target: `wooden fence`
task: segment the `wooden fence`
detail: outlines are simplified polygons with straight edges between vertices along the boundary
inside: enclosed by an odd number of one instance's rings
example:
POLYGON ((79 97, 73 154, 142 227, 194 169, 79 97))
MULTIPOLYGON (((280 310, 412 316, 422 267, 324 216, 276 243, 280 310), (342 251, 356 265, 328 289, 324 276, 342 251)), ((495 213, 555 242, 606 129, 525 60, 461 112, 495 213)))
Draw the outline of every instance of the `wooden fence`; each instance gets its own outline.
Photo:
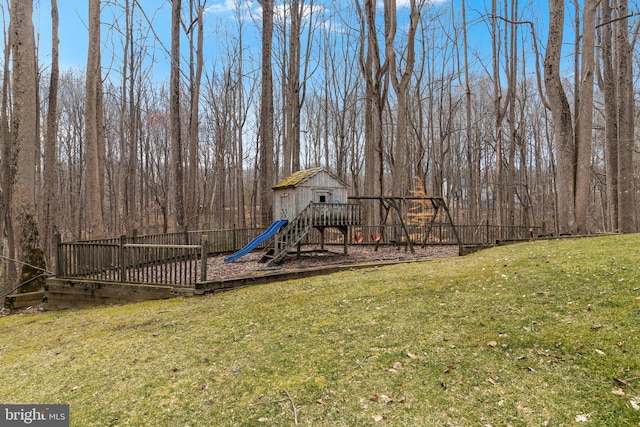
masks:
MULTIPOLYGON (((538 235, 542 231, 539 227, 480 225, 471 225, 455 226, 455 232, 450 223, 435 223, 430 227, 426 225, 422 226, 408 225, 407 228, 413 244, 438 245, 490 245, 500 241, 529 239, 532 235, 538 235), (460 241, 456 239, 456 231, 460 241)), ((377 236, 381 236, 381 244, 393 244, 404 239, 401 228, 399 224, 387 224, 383 226, 352 226, 351 244, 354 240, 354 236, 364 235, 363 244, 374 243, 377 236)), ((325 244, 341 244, 343 236, 340 232, 333 230, 325 230, 325 244)), ((314 229, 303 243, 308 244, 317 244, 321 238, 319 233, 314 229)))
POLYGON ((113 243, 113 239, 91 242, 57 242, 56 276, 62 278, 76 278, 125 283, 139 283, 159 285, 175 285, 194 286, 197 282, 206 280, 206 268, 207 252, 204 245, 148 244, 126 243, 128 239, 122 236, 119 243, 113 243))
MULTIPOLYGON (((62 243, 56 235, 57 252, 56 263, 56 276, 62 278, 75 278, 126 283, 136 283, 192 286, 207 279, 206 266, 207 255, 236 252, 265 230, 262 228, 211 230, 138 236, 124 236, 117 238, 62 243)), ((409 225, 408 230, 413 244, 462 245, 489 245, 501 240, 523 240, 540 233, 541 229, 520 226, 466 225, 453 227, 447 223, 434 223, 430 227, 409 225), (460 240, 458 243, 455 230, 460 240)), ((351 226, 350 244, 355 236, 364 234, 365 238, 361 244, 373 244, 379 234, 381 244, 394 244, 402 240, 399 224, 387 224, 383 226, 351 226)), ((338 230, 326 229, 323 244, 343 244, 343 236, 338 230)), ((307 245, 320 245, 321 233, 314 228, 301 243, 307 245)), ((272 245, 271 239, 257 248, 263 249, 272 245)))

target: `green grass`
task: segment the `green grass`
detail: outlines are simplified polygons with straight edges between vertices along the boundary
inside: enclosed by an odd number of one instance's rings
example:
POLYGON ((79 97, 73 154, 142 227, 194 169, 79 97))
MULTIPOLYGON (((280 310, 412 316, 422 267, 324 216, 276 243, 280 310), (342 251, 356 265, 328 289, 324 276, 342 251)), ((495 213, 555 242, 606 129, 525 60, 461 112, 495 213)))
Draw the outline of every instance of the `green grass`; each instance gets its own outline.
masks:
POLYGON ((170 300, 72 311, 10 316, 0 319, 0 403, 69 403, 72 426, 291 426, 296 424, 311 426, 536 426, 549 425, 640 426, 640 369, 640 234, 557 241, 540 241, 494 248, 465 257, 354 271, 254 287, 208 297, 170 300))

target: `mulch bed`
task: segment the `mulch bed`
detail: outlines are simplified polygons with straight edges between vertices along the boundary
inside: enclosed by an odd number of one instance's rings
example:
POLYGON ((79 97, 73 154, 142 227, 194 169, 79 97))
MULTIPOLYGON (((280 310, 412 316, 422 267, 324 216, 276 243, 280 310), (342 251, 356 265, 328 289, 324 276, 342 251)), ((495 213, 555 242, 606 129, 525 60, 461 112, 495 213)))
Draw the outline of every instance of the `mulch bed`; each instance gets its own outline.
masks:
POLYGON ((287 255, 280 266, 268 267, 263 263, 258 262, 263 256, 263 251, 255 251, 235 261, 228 263, 224 263, 225 256, 209 257, 207 264, 207 275, 209 279, 232 279, 251 276, 257 273, 277 273, 284 270, 291 270, 351 265, 380 262, 385 263, 423 260, 458 256, 458 246, 427 246, 423 248, 419 245, 414 246, 414 254, 409 251, 404 247, 381 245, 376 252, 374 245, 353 245, 348 247, 348 254, 343 254, 343 245, 325 245, 324 251, 318 246, 304 246, 299 257, 294 254, 287 255))

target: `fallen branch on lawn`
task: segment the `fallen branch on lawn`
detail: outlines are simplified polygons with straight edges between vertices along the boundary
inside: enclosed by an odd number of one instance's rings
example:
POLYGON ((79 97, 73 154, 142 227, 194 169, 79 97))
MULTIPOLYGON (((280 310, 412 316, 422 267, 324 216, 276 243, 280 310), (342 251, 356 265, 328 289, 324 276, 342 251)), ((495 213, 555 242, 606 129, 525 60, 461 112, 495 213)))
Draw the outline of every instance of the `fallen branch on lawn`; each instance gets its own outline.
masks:
POLYGON ((294 400, 293 400, 288 391, 285 387, 283 390, 287 396, 292 406, 292 408, 294 413, 294 417, 295 425, 298 425, 297 410, 294 400))

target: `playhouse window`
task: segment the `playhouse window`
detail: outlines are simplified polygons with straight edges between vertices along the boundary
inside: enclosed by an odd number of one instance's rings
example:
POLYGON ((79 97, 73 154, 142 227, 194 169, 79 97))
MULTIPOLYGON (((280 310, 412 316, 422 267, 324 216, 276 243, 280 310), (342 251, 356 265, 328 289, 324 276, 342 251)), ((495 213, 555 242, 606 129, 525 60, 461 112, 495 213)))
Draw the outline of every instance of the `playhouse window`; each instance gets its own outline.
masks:
POLYGON ((326 203, 326 195, 320 195, 319 198, 319 202, 322 203, 326 203))

